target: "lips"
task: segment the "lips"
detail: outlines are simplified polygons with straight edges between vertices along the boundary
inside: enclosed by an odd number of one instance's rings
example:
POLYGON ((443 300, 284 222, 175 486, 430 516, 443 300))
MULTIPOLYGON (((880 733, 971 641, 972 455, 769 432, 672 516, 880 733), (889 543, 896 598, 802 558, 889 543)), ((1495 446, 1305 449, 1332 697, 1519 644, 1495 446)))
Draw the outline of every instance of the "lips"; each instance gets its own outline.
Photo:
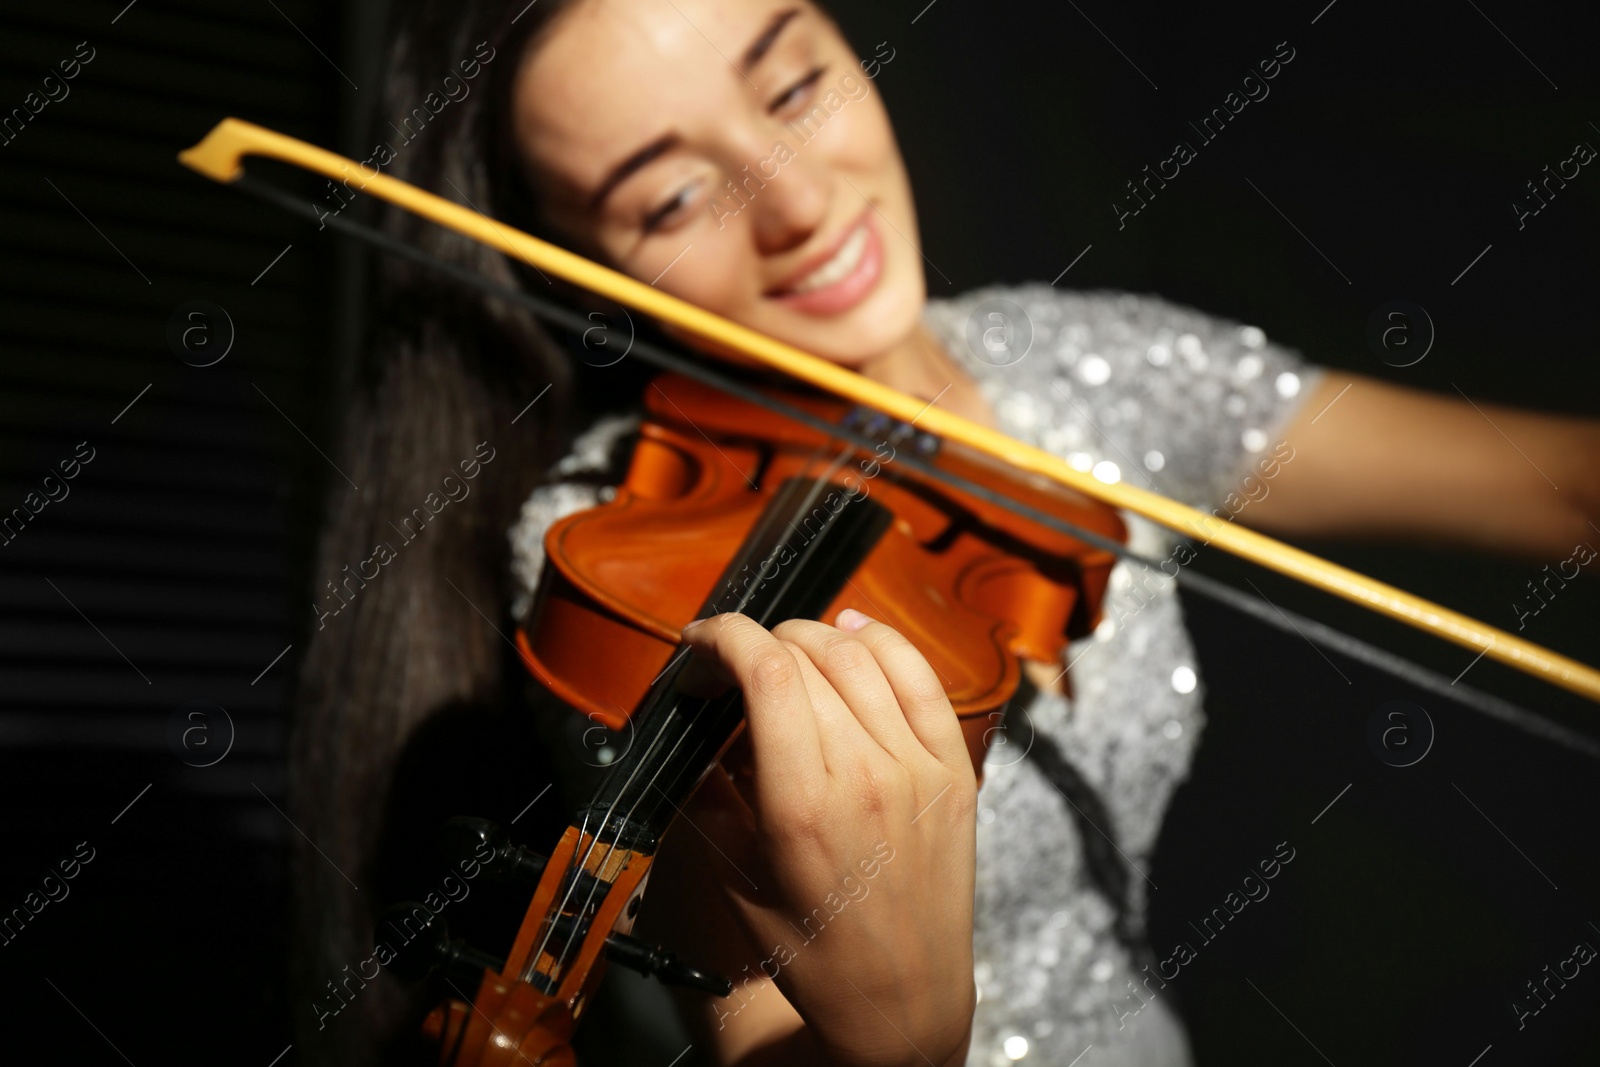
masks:
POLYGON ((820 266, 806 274, 798 283, 790 287, 790 291, 800 294, 816 291, 838 283, 848 276, 859 264, 869 236, 868 229, 864 221, 852 229, 837 251, 820 266))
POLYGON ((869 206, 846 231, 840 234, 831 247, 814 257, 767 295, 793 309, 816 315, 837 314, 857 305, 873 290, 882 274, 883 262, 883 244, 869 206))

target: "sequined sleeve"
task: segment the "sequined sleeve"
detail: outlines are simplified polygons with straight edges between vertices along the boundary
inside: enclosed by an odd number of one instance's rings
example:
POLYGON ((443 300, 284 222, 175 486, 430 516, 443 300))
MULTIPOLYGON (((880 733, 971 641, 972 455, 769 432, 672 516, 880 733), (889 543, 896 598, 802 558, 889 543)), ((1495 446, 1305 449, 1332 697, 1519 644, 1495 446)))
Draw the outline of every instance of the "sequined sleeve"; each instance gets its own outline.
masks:
POLYGON ((1197 506, 1214 507, 1239 490, 1242 480, 1273 453, 1288 422, 1322 373, 1293 349, 1268 340, 1260 328, 1201 312, 1149 294, 1062 291, 1043 284, 982 290, 929 306, 929 321, 979 381, 1004 425, 1104 480, 1124 480, 1197 506))
POLYGON ((544 535, 553 522, 579 510, 596 506, 625 475, 621 444, 640 425, 637 415, 617 415, 599 419, 573 442, 570 452, 551 468, 549 481, 535 489, 523 504, 516 521, 509 531, 511 576, 513 585, 512 618, 520 619, 531 605, 544 566, 544 535))

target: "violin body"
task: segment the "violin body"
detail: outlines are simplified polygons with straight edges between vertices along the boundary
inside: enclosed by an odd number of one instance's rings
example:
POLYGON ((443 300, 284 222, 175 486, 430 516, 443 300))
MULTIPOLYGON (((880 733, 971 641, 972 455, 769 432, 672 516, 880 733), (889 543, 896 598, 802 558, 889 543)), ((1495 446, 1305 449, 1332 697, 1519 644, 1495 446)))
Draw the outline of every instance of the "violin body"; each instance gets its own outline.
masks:
MULTIPOLYGON (((638 700, 678 649, 680 631, 718 592, 732 611, 745 584, 782 580, 781 566, 747 573, 723 590, 714 588, 778 485, 794 477, 827 478, 814 506, 792 524, 801 541, 832 512, 863 496, 877 501, 894 514, 890 529, 820 618, 851 607, 894 627, 922 652, 937 673, 961 722, 975 768, 981 766, 986 738, 1020 681, 1019 659, 1056 663, 1065 643, 1092 630, 1115 556, 895 465, 903 449, 931 454, 938 443, 900 428, 869 453, 680 376, 663 375, 645 391, 647 412, 625 481, 609 502, 553 523, 545 538, 546 564, 538 595, 516 638, 526 664, 561 700, 613 730, 625 730, 638 700)), ((972 454, 939 447, 936 465, 1113 540, 1125 540, 1125 526, 1111 508, 1053 483, 1031 479, 972 454)), ((837 423, 850 413, 849 405, 827 396, 784 394, 785 402, 837 423)))

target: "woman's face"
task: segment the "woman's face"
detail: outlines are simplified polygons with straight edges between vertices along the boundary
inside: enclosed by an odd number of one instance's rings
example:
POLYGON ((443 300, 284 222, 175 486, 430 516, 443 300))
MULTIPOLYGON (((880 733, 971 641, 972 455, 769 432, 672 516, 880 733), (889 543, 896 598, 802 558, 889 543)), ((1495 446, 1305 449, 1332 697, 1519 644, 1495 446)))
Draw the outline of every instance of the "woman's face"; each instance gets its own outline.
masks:
POLYGON ((916 224, 906 172, 882 103, 834 24, 805 0, 584 0, 558 17, 524 61, 514 88, 514 129, 548 224, 576 248, 685 300, 845 365, 860 365, 903 341, 916 326, 925 297, 916 224))

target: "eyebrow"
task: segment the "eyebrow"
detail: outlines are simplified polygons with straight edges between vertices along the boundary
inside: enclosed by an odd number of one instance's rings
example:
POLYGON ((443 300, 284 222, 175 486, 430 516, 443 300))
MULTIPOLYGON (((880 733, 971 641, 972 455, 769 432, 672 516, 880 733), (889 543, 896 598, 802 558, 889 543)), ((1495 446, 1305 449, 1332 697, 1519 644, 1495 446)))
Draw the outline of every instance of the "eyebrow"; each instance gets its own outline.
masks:
POLYGON ((590 212, 597 210, 614 188, 630 176, 681 143, 679 136, 669 132, 654 140, 635 152, 615 166, 607 175, 589 201, 590 212))
POLYGON ((801 13, 797 7, 778 12, 769 22, 764 30, 746 50, 741 57, 740 66, 741 71, 750 69, 763 58, 771 48, 786 25, 801 13))
MULTIPOLYGON (((633 174, 680 144, 680 137, 674 133, 668 133, 652 141, 623 160, 610 170, 588 202, 589 211, 596 211, 615 188, 633 174)), ((802 12, 797 7, 778 12, 741 56, 740 67, 741 72, 754 66, 771 50, 785 26, 802 12)))

